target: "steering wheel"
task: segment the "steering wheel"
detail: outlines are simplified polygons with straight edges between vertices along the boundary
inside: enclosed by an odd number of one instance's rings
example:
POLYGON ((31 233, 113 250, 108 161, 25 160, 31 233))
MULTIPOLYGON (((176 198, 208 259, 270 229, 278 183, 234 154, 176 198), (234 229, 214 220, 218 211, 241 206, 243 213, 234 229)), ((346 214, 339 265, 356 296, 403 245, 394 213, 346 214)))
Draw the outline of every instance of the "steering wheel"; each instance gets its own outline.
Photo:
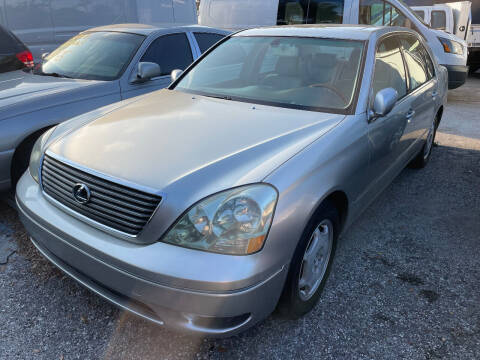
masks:
POLYGON ((329 85, 320 83, 316 83, 309 86, 310 87, 321 87, 325 88, 329 90, 339 97, 340 97, 342 101, 346 104, 348 103, 348 101, 342 93, 340 92, 335 88, 329 85))

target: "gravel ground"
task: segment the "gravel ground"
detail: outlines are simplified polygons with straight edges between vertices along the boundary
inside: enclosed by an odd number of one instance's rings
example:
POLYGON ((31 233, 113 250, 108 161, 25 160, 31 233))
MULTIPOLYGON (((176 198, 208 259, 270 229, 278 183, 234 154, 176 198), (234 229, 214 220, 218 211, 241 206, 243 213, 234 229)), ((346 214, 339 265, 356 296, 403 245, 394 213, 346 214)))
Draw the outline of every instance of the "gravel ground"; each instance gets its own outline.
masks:
POLYGON ((261 324, 236 337, 219 340, 186 337, 147 323, 119 310, 76 284, 42 258, 29 242, 14 211, 0 202, 0 359, 222 359, 251 358, 380 359, 480 359, 480 169, 480 77, 470 79, 467 85, 450 93, 450 102, 438 136, 432 160, 427 168, 419 171, 406 169, 350 229, 343 237, 338 249, 331 275, 319 304, 308 316, 296 321, 287 321, 274 314, 261 324))

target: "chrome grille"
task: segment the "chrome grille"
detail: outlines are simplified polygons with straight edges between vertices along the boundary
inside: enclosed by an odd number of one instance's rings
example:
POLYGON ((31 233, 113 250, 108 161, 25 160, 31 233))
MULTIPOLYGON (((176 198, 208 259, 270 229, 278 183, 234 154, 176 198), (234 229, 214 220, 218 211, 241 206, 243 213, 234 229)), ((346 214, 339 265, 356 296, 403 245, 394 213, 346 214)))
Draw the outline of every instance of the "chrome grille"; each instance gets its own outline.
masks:
POLYGON ((85 172, 57 160, 50 156, 45 155, 42 166, 42 186, 45 193, 65 206, 78 213, 101 224, 130 235, 137 235, 147 223, 161 200, 161 197, 136 190, 101 178, 85 172), (78 184, 84 184, 90 189, 90 200, 83 205, 75 199, 72 189, 78 184))

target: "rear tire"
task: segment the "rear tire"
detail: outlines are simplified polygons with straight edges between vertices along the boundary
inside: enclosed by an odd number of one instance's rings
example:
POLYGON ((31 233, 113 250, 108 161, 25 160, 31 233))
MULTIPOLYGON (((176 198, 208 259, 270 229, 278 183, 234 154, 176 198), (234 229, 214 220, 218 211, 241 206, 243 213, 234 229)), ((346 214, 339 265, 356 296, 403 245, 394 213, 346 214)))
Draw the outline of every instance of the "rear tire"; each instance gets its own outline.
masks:
POLYGON ((428 135, 424 145, 421 150, 417 155, 411 162, 408 166, 412 168, 419 169, 424 168, 429 162, 434 144, 437 129, 438 125, 438 120, 439 118, 437 114, 430 127, 428 135))
POLYGON ((327 201, 322 204, 307 225, 294 253, 290 266, 285 285, 279 302, 278 309, 281 314, 289 318, 294 319, 298 318, 311 311, 318 301, 329 275, 332 262, 335 253, 336 245, 340 227, 339 213, 335 206, 331 203, 327 201))

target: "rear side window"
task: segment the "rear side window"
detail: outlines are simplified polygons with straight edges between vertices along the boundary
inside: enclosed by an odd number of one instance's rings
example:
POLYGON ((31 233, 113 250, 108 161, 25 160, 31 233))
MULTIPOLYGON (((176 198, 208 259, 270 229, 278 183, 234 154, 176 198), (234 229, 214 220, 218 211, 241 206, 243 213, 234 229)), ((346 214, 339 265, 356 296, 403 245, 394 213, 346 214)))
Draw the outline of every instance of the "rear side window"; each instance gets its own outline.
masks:
POLYGON ((377 92, 386 88, 394 88, 398 93, 399 98, 405 96, 407 92, 406 72, 399 45, 395 37, 391 36, 380 41, 377 48, 373 84, 373 95, 376 96, 377 92))
POLYGON ((202 53, 203 53, 216 43, 222 39, 224 38, 224 36, 219 34, 211 33, 194 33, 196 39, 201 52, 202 53))
POLYGON ((280 0, 277 17, 277 25, 305 24, 326 23, 342 23, 343 18, 344 0, 280 0))
POLYGON ((445 30, 446 28, 446 13, 443 11, 441 11, 436 10, 431 12, 431 27, 435 29, 441 30, 445 30))
POLYGON ((425 83, 433 77, 432 69, 433 65, 427 51, 418 39, 412 36, 402 36, 400 39, 401 45, 403 49, 405 60, 408 70, 409 76, 410 90, 413 90, 425 83))
POLYGON ((149 47, 140 61, 147 62, 152 62, 156 63, 160 66, 162 75, 169 75, 173 69, 178 69, 185 70, 193 61, 192 53, 188 39, 184 33, 177 33, 179 34, 164 35, 155 40, 149 47))

